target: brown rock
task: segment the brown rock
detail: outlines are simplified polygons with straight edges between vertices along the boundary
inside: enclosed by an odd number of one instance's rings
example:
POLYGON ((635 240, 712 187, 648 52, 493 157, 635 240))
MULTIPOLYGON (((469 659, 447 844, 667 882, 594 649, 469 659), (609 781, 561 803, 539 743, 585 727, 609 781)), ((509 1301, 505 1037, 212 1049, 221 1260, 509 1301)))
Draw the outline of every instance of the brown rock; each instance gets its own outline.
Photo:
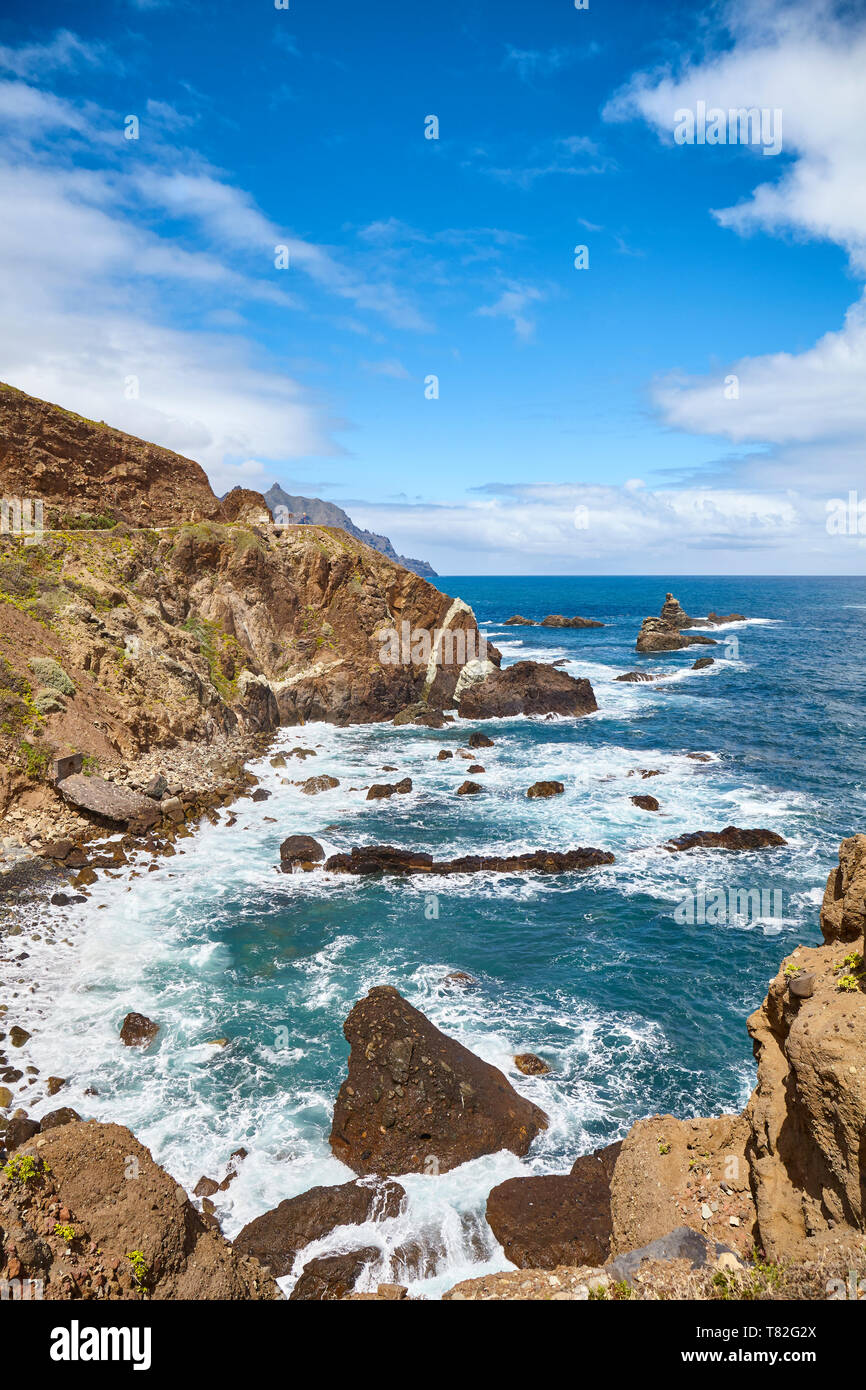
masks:
POLYGON ((50 1129, 81 1120, 81 1116, 73 1109, 69 1107, 61 1107, 42 1116, 41 1123, 41 1129, 43 1133, 50 1129))
POLYGON ((621 1146, 617 1144, 577 1160, 570 1174, 510 1179, 494 1188, 489 1195, 486 1208, 487 1221, 509 1260, 521 1268, 550 1269, 558 1266, 601 1265, 609 1255, 612 1230, 610 1184, 613 1167, 621 1146))
POLYGON ((563 783, 558 781, 539 781, 529 787, 526 794, 529 799, 541 799, 563 794, 565 789, 563 783))
POLYGON ((366 1247, 348 1253, 316 1259, 306 1265, 290 1296, 290 1300, 317 1301, 325 1300, 332 1301, 343 1299, 351 1292, 365 1267, 379 1258, 381 1252, 375 1247, 366 1247))
POLYGON ((777 833, 764 829, 742 829, 730 825, 719 832, 703 831, 685 834, 670 840, 663 847, 671 852, 682 852, 696 848, 719 849, 729 851, 748 851, 787 845, 787 841, 777 833))
POLYGON ((371 1220, 381 1220, 398 1215, 405 1196, 404 1188, 394 1181, 366 1182, 352 1181, 338 1186, 319 1186, 281 1203, 274 1209, 256 1218, 244 1227, 234 1241, 235 1249, 255 1257, 277 1277, 289 1274, 298 1251, 312 1241, 322 1238, 337 1226, 359 1224, 371 1220))
POLYGON ((437 756, 437 760, 442 761, 452 759, 454 755, 451 750, 441 749, 437 756))
POLYGON ((548 1125, 545 1113, 517 1094, 502 1073, 441 1032, 388 985, 375 988, 351 1010, 343 1029, 351 1048, 347 1077, 338 1094, 330 1140, 335 1156, 360 1174, 446 1171, 472 1158, 506 1149, 523 1156, 537 1133, 548 1125))
POLYGON ((661 676, 641 671, 631 671, 617 676, 614 679, 619 682, 630 683, 642 683, 651 682, 662 677, 661 676))
POLYGON ((127 1046, 148 1047, 158 1034, 159 1030, 159 1025, 140 1013, 131 1012, 125 1018, 120 1031, 121 1041, 127 1046))
POLYGON ((339 786, 339 780, 333 776, 327 775, 312 776, 301 783, 301 789, 304 794, 313 795, 329 789, 339 786))
POLYGON ((112 822, 126 826, 151 827, 159 818, 159 810, 152 799, 95 775, 76 774, 62 780, 58 788, 63 798, 78 808, 97 815, 112 822))
POLYGON ((524 626, 538 625, 535 620, 529 619, 520 615, 514 615, 505 621, 505 625, 526 625, 524 626))
POLYGON ((4 1139, 6 1149, 10 1153, 28 1143, 40 1130, 41 1126, 39 1121, 28 1117, 22 1113, 17 1113, 7 1122, 4 1139))
POLYGON ((527 1052, 513 1056, 515 1065, 520 1072, 525 1075, 541 1075, 548 1074, 551 1070, 549 1064, 535 1054, 527 1052))
POLYGON ((541 622, 541 626, 553 628, 602 628, 605 623, 577 616, 569 618, 559 615, 548 615, 541 622))
POLYGON ((523 714, 531 715, 552 713, 568 716, 581 716, 594 712, 598 708, 590 682, 583 678, 577 679, 549 664, 530 661, 521 661, 503 670, 494 670, 483 679, 466 687, 459 699, 460 716, 465 719, 495 718, 523 714))
POLYGON ((46 1088, 48 1095, 53 1097, 62 1087, 66 1085, 66 1079, 51 1076, 46 1079, 46 1088))
POLYGON ((387 846, 352 847, 350 853, 332 855, 323 866, 330 871, 365 875, 383 873, 395 874, 418 873, 454 874, 487 872, 502 873, 519 872, 562 873, 580 871, 614 862, 614 856, 608 852, 588 847, 581 847, 566 851, 536 851, 513 856, 464 856, 453 860, 435 861, 430 854, 387 846))
POLYGON ((656 812, 660 809, 660 804, 656 798, 650 795, 637 795, 630 798, 631 802, 640 809, 656 812))
POLYGON ((470 780, 465 780, 457 789, 457 795, 475 795, 481 793, 484 789, 481 784, 470 780))
POLYGON ((852 942, 862 938, 866 929, 866 835, 858 834, 842 841, 839 851, 839 865, 829 873, 820 914, 820 925, 825 942, 852 942))
POLYGON ((696 660, 693 664, 691 669, 696 670, 700 670, 705 669, 714 664, 715 658, 704 657, 696 660))
POLYGON ((478 731, 473 731, 468 737, 467 744, 468 749, 474 749, 494 746, 494 740, 483 733, 478 731))

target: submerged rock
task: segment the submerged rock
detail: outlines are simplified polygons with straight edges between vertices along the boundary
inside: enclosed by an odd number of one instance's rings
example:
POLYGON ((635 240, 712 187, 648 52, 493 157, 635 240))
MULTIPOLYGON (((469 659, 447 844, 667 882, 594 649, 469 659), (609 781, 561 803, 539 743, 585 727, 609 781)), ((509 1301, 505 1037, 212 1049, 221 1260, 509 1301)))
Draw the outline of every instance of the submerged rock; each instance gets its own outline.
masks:
POLYGON ((280 846, 280 856, 282 865, 289 869, 295 864, 314 864, 325 860, 325 852, 321 845, 310 835, 302 834, 296 834, 288 837, 280 846))
POLYGON ((341 1087, 335 1107, 330 1142, 334 1155, 361 1175, 374 1173, 445 1172, 472 1158, 506 1149, 522 1157, 539 1131, 547 1127, 546 1114, 515 1091, 503 1074, 443 1033, 390 986, 377 987, 355 1005, 345 1022, 344 1034, 351 1047, 347 1078, 341 1087))

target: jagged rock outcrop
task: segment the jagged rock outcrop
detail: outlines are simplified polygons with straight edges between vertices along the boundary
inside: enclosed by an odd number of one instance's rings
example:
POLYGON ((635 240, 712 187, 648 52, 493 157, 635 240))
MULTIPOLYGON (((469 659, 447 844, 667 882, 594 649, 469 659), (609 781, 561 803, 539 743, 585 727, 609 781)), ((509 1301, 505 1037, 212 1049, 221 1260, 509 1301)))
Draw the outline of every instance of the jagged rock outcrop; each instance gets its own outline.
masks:
POLYGON ((459 696, 459 712, 463 719, 500 718, 519 714, 538 715, 553 713, 565 716, 582 716, 596 711, 598 707, 591 684, 586 678, 576 678, 547 664, 522 660, 507 668, 492 670, 482 679, 467 686, 459 696))
POLYGON ((538 1132, 548 1126, 545 1113, 514 1090, 503 1074, 445 1035, 389 985, 375 988, 350 1011, 343 1029, 351 1048, 347 1077, 340 1089, 335 1106, 330 1142, 334 1155, 360 1175, 445 1172, 472 1158, 506 1149, 523 1156, 538 1132))
POLYGON ((247 1224, 234 1239, 233 1246, 237 1252, 254 1257, 277 1278, 290 1273, 297 1253, 309 1243, 325 1236, 338 1226, 357 1225, 372 1220, 382 1220, 398 1215, 405 1196, 403 1186, 393 1181, 374 1182, 357 1180, 334 1186, 318 1186, 287 1200, 247 1224))
POLYGON ((736 613, 723 615, 713 612, 705 618, 694 618, 687 615, 679 602, 671 593, 667 593, 658 618, 650 616, 644 619, 637 639, 636 651, 646 653, 677 650, 695 644, 716 644, 714 639, 695 633, 685 636, 684 631, 695 627, 716 626, 735 621, 744 621, 744 615, 736 613))
POLYGON ((270 1275, 254 1260, 236 1253, 218 1230, 208 1227, 178 1183, 153 1161, 151 1154, 124 1126, 79 1120, 43 1131, 17 1150, 16 1159, 34 1158, 36 1174, 24 1183, 0 1175, 0 1225, 3 1235, 0 1277, 43 1279, 45 1299, 121 1298, 238 1300, 280 1298, 279 1290, 270 1275), (74 1233, 69 1243, 54 1230, 60 1212, 74 1233), (138 1251, 140 1261, 129 1258, 138 1251))
POLYGON ((589 847, 581 847, 565 851, 540 850, 512 856, 462 856, 452 860, 434 860, 431 854, 422 851, 406 850, 390 846, 352 847, 350 853, 339 853, 328 857, 324 866, 328 871, 361 875, 386 874, 396 875, 426 873, 447 874, 534 872, 554 874, 579 871, 615 862, 612 853, 589 847))
POLYGON ((713 849, 733 852, 746 851, 784 846, 788 843, 781 835, 768 829, 758 828, 743 829, 733 826, 728 826, 720 831, 700 831, 683 834, 666 842, 664 848, 673 853, 688 851, 694 849, 713 849))

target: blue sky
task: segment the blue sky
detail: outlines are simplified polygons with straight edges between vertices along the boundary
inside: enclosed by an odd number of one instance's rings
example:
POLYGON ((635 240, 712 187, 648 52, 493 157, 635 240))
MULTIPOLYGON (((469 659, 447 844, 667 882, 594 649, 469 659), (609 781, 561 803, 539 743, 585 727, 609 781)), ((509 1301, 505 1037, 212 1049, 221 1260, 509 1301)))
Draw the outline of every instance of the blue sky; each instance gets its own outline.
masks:
POLYGON ((287 11, 261 0, 197 3, 119 0, 70 6, 48 2, 0 19, 1 311, 0 377, 31 391, 199 458, 219 492, 237 483, 324 495, 445 573, 861 572, 864 537, 827 535, 826 500, 865 486, 866 331, 862 303, 866 256, 866 30, 861 7, 820 5, 652 6, 632 0, 454 3, 425 7, 385 0, 291 0, 287 11), (675 144, 672 113, 700 101, 783 111, 783 149, 675 144), (575 245, 589 247, 589 269, 574 269, 575 245), (424 139, 427 116, 439 117, 439 140, 424 139), (739 377, 739 399, 724 394, 728 374, 739 377), (424 396, 429 375, 439 377, 439 399, 424 396), (138 139, 123 138, 128 116, 138 118, 138 139), (276 268, 275 247, 285 245, 290 265, 276 268))

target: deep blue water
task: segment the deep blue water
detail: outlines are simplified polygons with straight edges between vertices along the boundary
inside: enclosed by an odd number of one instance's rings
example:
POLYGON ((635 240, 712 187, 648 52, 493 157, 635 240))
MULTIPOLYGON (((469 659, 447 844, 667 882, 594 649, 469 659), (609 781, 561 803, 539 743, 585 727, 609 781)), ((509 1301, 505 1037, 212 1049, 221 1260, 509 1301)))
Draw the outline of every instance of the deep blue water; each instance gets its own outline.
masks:
POLYGON ((346 1065, 342 1021, 354 1001, 375 983, 393 983, 438 1024, 495 1064, 550 1114, 551 1124, 523 1166, 509 1154, 479 1161, 440 1179, 418 1179, 392 1246, 420 1224, 445 1234, 430 1293, 469 1269, 504 1266, 480 1215, 486 1190, 505 1173, 563 1170, 582 1152, 621 1135, 637 1117, 658 1111, 685 1115, 740 1108, 754 1081, 746 1020, 784 956, 800 941, 818 939, 819 900, 841 838, 863 828, 866 761, 862 690, 866 581, 845 579, 445 578, 438 587, 469 602, 506 660, 568 658, 571 673, 590 677, 601 709, 586 719, 486 721, 496 747, 482 750, 484 796, 455 798, 469 762, 435 760, 440 747, 461 747, 471 726, 435 731, 386 726, 287 730, 281 741, 317 748, 315 771, 337 775, 340 788, 312 799, 302 795, 264 761, 259 774, 274 794, 264 805, 243 805, 236 828, 206 827, 156 874, 97 886, 72 947, 33 949, 42 987, 33 1000, 63 1022, 40 1035, 38 1065, 70 1078, 67 1105, 129 1124, 184 1183, 220 1170, 240 1143, 252 1151, 220 1212, 229 1234, 253 1215, 312 1184, 351 1176, 328 1153, 329 1114, 346 1065), (593 844, 614 851, 616 864, 582 876, 363 883, 274 874, 280 840, 295 830, 313 833, 331 849, 385 841, 450 854, 593 844), (721 644, 643 659, 633 649, 641 618, 658 610, 669 587, 690 613, 741 611, 749 621, 717 632, 721 644), (748 855, 670 855, 660 846, 674 833, 731 824, 777 829, 790 843, 783 849, 748 855), (738 889, 763 893, 765 906, 749 919, 677 921, 677 904, 738 889), (115 1044, 119 1021, 133 1007, 161 1020, 157 1051, 130 1058, 115 1044), (414 778, 412 795, 366 804, 364 790, 388 762, 414 778), (528 617, 580 614, 606 623, 599 631, 503 627, 516 611, 528 617), (541 1053, 554 1068, 547 1078, 522 1078, 510 1059, 523 1049, 541 1053), (557 777, 567 792, 552 801, 527 801, 525 788, 540 777, 557 777), (671 681, 635 686, 614 682, 616 673, 643 668, 670 673, 671 681), (440 984, 453 969, 475 976, 478 988, 454 994, 440 984), (642 791, 658 797, 660 813, 637 810, 629 798, 642 791), (691 672, 692 661, 705 653, 717 657, 709 671, 691 672), (466 1233, 481 1230, 482 1264, 466 1233))

